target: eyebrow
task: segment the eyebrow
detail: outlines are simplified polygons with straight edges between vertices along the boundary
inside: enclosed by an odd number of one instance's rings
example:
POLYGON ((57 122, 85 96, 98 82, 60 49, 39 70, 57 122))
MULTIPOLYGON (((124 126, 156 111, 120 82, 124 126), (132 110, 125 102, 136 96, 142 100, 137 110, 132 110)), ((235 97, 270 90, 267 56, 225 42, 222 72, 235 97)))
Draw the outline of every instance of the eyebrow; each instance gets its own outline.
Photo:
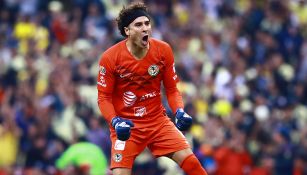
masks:
POLYGON ((150 20, 146 20, 144 21, 136 22, 135 25, 140 24, 144 23, 142 22, 146 23, 150 23, 150 20))

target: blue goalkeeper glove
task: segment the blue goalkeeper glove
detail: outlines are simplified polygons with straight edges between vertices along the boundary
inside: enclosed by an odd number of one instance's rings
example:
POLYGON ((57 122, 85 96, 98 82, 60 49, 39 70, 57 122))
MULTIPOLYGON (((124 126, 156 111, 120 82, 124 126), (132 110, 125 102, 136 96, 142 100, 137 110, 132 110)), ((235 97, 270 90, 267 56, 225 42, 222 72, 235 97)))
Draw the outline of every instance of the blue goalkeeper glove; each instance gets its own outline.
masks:
POLYGON ((111 123, 116 132, 116 133, 118 140, 125 141, 129 139, 131 132, 131 127, 134 127, 134 125, 132 121, 130 120, 124 119, 120 117, 117 116, 112 119, 111 123))
POLYGON ((176 122, 176 127, 181 131, 186 131, 191 127, 192 123, 192 117, 186 113, 184 111, 182 108, 178 108, 180 109, 177 109, 176 114, 176 119, 175 124, 176 122))

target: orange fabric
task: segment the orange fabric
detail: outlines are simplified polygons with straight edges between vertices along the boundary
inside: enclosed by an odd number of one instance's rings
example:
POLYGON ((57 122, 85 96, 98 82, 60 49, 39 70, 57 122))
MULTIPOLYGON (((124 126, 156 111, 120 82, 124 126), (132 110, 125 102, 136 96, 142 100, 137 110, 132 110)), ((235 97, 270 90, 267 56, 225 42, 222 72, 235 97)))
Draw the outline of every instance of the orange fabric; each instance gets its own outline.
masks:
POLYGON ((4 91, 0 86, 0 103, 1 105, 4 99, 4 91))
POLYGON ((294 170, 293 175, 303 175, 303 171, 302 168, 296 167, 294 170))
POLYGON ((125 142, 117 141, 115 131, 111 127, 111 139, 112 143, 111 156, 111 169, 121 167, 128 168, 132 168, 135 157, 142 152, 145 148, 147 146, 155 157, 159 157, 167 154, 189 148, 191 148, 183 135, 175 126, 170 120, 167 116, 163 115, 156 118, 161 122, 157 123, 152 123, 152 125, 148 127, 137 127, 142 125, 142 121, 137 121, 134 123, 136 127, 132 128, 131 135, 129 139, 125 142))
POLYGON ((112 100, 112 94, 102 93, 98 92, 99 96, 98 97, 98 103, 99 101, 98 105, 101 111, 105 118, 108 122, 109 123, 110 123, 112 118, 118 115, 115 112, 114 105, 113 107, 112 100))
POLYGON ((8 175, 10 173, 7 173, 3 168, 3 171, 0 167, 0 175, 8 175))
POLYGON ((58 19, 56 19, 52 22, 51 29, 55 36, 58 41, 62 44, 66 43, 68 39, 69 28, 62 22, 58 19))
POLYGON ((258 168, 253 168, 251 171, 250 175, 270 175, 270 174, 265 168, 257 167, 258 168))
MULTIPOLYGON (((137 60, 131 55, 126 46, 126 39, 113 46, 104 52, 101 57, 99 64, 99 71, 97 79, 98 99, 99 108, 107 121, 109 121, 116 115, 121 117, 130 119, 149 118, 163 114, 165 110, 162 104, 160 90, 162 80, 165 89, 169 104, 174 114, 177 108, 183 108, 182 98, 178 91, 176 84, 179 81, 174 68, 174 57, 171 48, 167 43, 153 39, 149 40, 150 47, 145 57, 141 60, 137 60)), ((161 121, 155 120, 158 124, 161 121)))
POLYGON ((207 174, 205 170, 201 165, 199 161, 194 154, 189 155, 186 159, 185 157, 185 159, 180 166, 185 172, 186 173, 188 174, 186 175, 207 175, 207 174))
POLYGON ((233 150, 227 147, 221 147, 214 153, 214 157, 216 160, 218 165, 216 175, 226 175, 224 174, 231 175, 243 175, 243 171, 246 166, 251 166, 252 162, 250 155, 246 152, 236 152, 233 150))

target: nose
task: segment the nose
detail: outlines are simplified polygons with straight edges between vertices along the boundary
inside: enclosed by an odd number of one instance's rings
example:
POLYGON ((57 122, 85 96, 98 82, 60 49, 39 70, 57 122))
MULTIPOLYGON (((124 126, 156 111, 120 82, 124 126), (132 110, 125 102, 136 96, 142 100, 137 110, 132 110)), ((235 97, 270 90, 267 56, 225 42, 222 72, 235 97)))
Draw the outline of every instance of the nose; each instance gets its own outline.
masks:
POLYGON ((148 28, 145 24, 142 29, 144 33, 145 32, 148 31, 148 28))
POLYGON ((146 32, 150 29, 150 25, 148 25, 144 24, 142 28, 142 30, 146 32))

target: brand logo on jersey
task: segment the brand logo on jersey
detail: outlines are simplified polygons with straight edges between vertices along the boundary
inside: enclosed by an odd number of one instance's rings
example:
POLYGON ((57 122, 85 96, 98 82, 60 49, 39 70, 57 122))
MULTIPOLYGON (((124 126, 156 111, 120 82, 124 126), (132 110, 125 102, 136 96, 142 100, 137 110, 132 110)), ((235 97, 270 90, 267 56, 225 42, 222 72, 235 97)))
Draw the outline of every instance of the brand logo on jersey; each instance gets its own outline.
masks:
POLYGON ((115 150, 124 150, 125 148, 125 144, 126 142, 125 141, 117 140, 116 141, 114 147, 115 150))
POLYGON ((133 105, 137 99, 136 95, 132 92, 131 91, 127 91, 129 92, 125 92, 123 95, 123 98, 124 104, 127 108, 128 107, 133 105))
POLYGON ((104 66, 99 66, 99 72, 101 75, 105 75, 106 74, 106 70, 104 66))
POLYGON ((150 76, 156 76, 159 72, 159 67, 156 65, 152 65, 148 68, 148 72, 150 76))
POLYGON ((124 74, 120 74, 120 78, 124 78, 129 76, 133 73, 128 73, 124 74))
POLYGON ((139 106, 141 107, 135 107, 134 110, 134 115, 137 117, 141 117, 145 115, 146 113, 146 108, 143 106, 139 106))
POLYGON ((120 162, 122 159, 122 154, 117 153, 113 156, 113 160, 116 162, 120 162))
POLYGON ((156 91, 152 92, 151 92, 144 95, 140 98, 140 102, 141 101, 157 96, 156 91))

